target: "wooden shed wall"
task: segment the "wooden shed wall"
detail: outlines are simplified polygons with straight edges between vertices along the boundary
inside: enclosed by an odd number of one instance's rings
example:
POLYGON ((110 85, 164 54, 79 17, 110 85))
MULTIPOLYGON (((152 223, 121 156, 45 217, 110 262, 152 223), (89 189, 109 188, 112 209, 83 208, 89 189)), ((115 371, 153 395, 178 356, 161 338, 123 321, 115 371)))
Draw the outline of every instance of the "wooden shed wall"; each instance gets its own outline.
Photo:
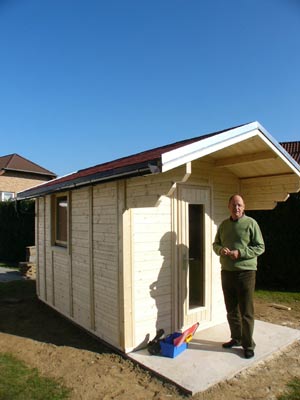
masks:
POLYGON ((172 277, 174 270, 172 239, 172 197, 167 195, 172 189, 174 181, 181 180, 185 173, 185 168, 179 168, 175 173, 173 172, 128 180, 126 184, 126 205, 131 211, 130 215, 131 235, 131 260, 132 276, 132 282, 133 324, 131 334, 126 343, 128 349, 139 346, 149 337, 153 336, 158 328, 163 328, 167 332, 171 332, 172 322, 172 298, 173 294, 172 277))
MULTIPOLYGON (((91 329, 91 302, 90 251, 90 211, 89 197, 90 193, 88 189, 73 191, 69 203, 71 207, 70 241, 71 245, 70 251, 71 259, 71 279, 70 283, 72 292, 71 295, 71 304, 70 304, 72 316, 76 321, 79 321, 82 326, 88 329, 91 329)), ((63 282, 69 282, 67 274, 63 282)), ((55 286, 58 284, 55 281, 55 286)))
POLYGON ((97 186, 93 188, 93 243, 92 248, 93 272, 91 276, 91 284, 94 284, 94 288, 95 330, 96 334, 110 343, 120 347, 121 341, 119 335, 120 328, 119 324, 120 320, 120 306, 119 287, 120 283, 119 264, 120 253, 119 240, 119 226, 123 210, 119 210, 118 203, 119 192, 117 182, 97 186))
POLYGON ((117 201, 118 195, 118 183, 110 183, 110 184, 76 190, 69 193, 69 213, 70 217, 69 244, 68 248, 53 246, 51 242, 51 197, 39 198, 37 204, 38 295, 41 299, 75 322, 117 347, 119 347, 119 265, 118 230, 119 230, 117 201))
MULTIPOLYGON (((165 174, 134 179, 127 182, 127 205, 131 210, 131 216, 132 242, 131 246, 133 302, 133 315, 132 346, 135 347, 141 344, 147 336, 153 337, 158 328, 162 328, 167 332, 171 332, 176 326, 176 312, 177 304, 176 291, 177 257, 175 244, 177 239, 174 234, 179 201, 174 183, 185 185, 185 184, 211 188, 212 217, 210 235, 206 240, 212 243, 219 223, 228 216, 227 202, 231 194, 239 191, 239 181, 236 176, 225 170, 214 168, 214 162, 209 159, 193 162, 191 174, 185 183, 181 182, 185 174, 183 166, 165 174)), ((219 259, 211 252, 211 272, 206 283, 211 306, 211 321, 206 321, 200 326, 204 327, 225 319, 223 295, 221 289, 219 259)))
POLYGON ((135 335, 136 345, 144 341, 146 333, 153 334, 156 329, 163 328, 167 332, 171 332, 172 310, 172 232, 170 206, 170 199, 166 197, 161 197, 158 207, 146 208, 139 208, 135 209, 132 215, 132 220, 133 234, 132 239, 133 255, 133 265, 134 277, 133 281, 135 310, 135 335))
POLYGON ((44 301, 46 300, 46 288, 45 284, 46 280, 45 269, 45 255, 46 251, 45 240, 45 214, 46 216, 45 207, 45 198, 38 198, 36 201, 36 217, 35 221, 36 227, 36 247, 37 253, 36 257, 37 263, 37 293, 40 298, 44 301))
MULTIPOLYGON (((190 169, 186 166, 179 167, 166 173, 97 185, 68 192, 70 218, 69 245, 67 249, 51 245, 51 197, 40 198, 37 202, 38 292, 41 299, 98 336, 113 345, 126 351, 137 347, 148 338, 153 336, 158 328, 164 328, 167 333, 177 327, 178 304, 177 295, 177 266, 176 233, 178 226, 177 215, 180 202, 177 189, 178 185, 193 185, 197 187, 208 188, 211 194, 211 220, 206 241, 212 243, 218 226, 224 218, 228 217, 228 197, 241 190, 241 181, 225 168, 216 168, 213 160, 208 156, 192 163, 190 169)), ((206 277, 206 285, 210 302, 210 319, 200 325, 200 329, 225 320, 224 302, 221 287, 219 258, 211 251, 210 270, 206 277)), ((247 195, 252 196, 255 191, 255 185, 248 188, 247 195)))
MULTIPOLYGON (((218 226, 224 219, 228 217, 228 200, 231 195, 240 191, 240 182, 238 178, 226 169, 215 168, 213 160, 209 157, 204 158, 193 162, 192 167, 192 174, 188 182, 190 184, 207 186, 211 188, 211 236, 205 238, 211 243, 213 242, 218 226)), ((210 281, 207 288, 210 290, 211 310, 211 321, 205 321, 200 325, 200 329, 224 321, 226 315, 224 305, 223 295, 221 287, 221 279, 219 257, 211 250, 211 270, 210 281)))

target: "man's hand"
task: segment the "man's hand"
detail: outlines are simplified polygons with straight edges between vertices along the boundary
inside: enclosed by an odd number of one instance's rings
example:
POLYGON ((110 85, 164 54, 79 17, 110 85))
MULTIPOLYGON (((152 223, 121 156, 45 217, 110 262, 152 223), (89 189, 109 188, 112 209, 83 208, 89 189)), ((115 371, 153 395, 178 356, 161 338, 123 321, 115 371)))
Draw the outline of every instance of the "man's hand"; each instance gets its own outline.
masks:
POLYGON ((240 254, 238 250, 232 250, 232 252, 231 250, 229 254, 228 254, 232 260, 237 260, 240 256, 240 254))
POLYGON ((233 260, 235 260, 239 258, 240 256, 240 254, 238 250, 231 250, 227 248, 223 247, 225 248, 222 248, 220 254, 224 256, 228 256, 233 260))
POLYGON ((221 249, 220 254, 224 256, 225 256, 229 255, 231 251, 230 250, 230 249, 224 247, 224 248, 221 249))

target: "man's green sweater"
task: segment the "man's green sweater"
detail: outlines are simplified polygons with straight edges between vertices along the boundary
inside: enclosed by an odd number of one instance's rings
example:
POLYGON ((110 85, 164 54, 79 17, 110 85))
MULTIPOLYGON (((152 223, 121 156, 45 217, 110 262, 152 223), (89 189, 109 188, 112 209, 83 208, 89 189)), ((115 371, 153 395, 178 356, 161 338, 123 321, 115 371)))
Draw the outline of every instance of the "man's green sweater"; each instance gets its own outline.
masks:
POLYGON ((261 255, 264 252, 265 248, 264 242, 260 228, 256 221, 252 218, 245 215, 244 216, 235 221, 230 218, 223 221, 219 227, 213 244, 213 248, 216 254, 220 256, 221 265, 223 270, 231 271, 250 270, 257 270, 257 256, 261 255), (239 250, 240 257, 236 260, 232 260, 229 256, 224 256, 220 255, 221 249, 225 247, 234 250, 239 250))

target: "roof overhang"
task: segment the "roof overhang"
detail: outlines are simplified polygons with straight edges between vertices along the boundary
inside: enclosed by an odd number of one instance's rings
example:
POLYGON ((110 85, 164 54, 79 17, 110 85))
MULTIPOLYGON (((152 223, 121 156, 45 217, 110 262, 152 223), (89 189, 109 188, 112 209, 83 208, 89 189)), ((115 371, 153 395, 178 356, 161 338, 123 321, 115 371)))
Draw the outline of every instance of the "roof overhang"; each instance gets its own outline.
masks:
POLYGON ((255 122, 238 127, 190 144, 181 147, 162 154, 162 172, 173 169, 183 164, 197 160, 206 156, 211 156, 215 161, 215 166, 232 168, 235 174, 240 177, 250 177, 253 172, 253 164, 257 163, 266 167, 258 169, 255 176, 261 176, 282 174, 293 173, 300 177, 300 166, 272 136, 268 133, 264 127, 257 122, 255 122), (241 168, 241 165, 248 164, 248 168, 241 168), (266 165, 267 161, 269 165, 266 165))
POLYGON ((77 189, 83 187, 120 179, 130 178, 140 176, 156 173, 160 170, 153 160, 153 164, 148 162, 115 169, 97 173, 81 177, 75 172, 59 178, 51 180, 48 184, 44 183, 40 184, 29 189, 18 193, 17 196, 18 200, 34 198, 46 195, 48 194, 77 189), (70 179, 67 178, 72 176, 74 175, 77 177, 70 179))
POLYGON ((4 174, 6 172, 20 173, 24 173, 33 176, 41 176, 46 177, 50 179, 52 179, 57 176, 56 175, 52 173, 48 173, 37 171, 32 171, 24 169, 8 168, 6 167, 2 169, 4 174))
POLYGON ((218 132, 189 139, 147 151, 75 172, 66 176, 55 179, 19 193, 16 198, 20 199, 33 198, 63 191, 76 189, 84 186, 97 184, 119 179, 124 179, 169 171, 178 167, 189 164, 193 164, 193 161, 207 159, 217 168, 225 168, 242 181, 250 178, 275 177, 281 176, 285 180, 291 176, 295 184, 290 192, 299 190, 300 166, 282 146, 257 122, 248 124, 218 132))

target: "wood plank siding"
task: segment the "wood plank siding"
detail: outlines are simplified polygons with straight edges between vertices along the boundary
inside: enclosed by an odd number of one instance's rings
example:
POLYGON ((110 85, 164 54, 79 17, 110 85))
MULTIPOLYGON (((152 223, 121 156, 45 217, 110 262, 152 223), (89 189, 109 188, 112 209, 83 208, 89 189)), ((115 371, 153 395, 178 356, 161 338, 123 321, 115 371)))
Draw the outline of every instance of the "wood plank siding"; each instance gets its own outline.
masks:
POLYGON ((95 333, 117 347, 120 347, 119 336, 119 263, 119 250, 118 233, 119 229, 118 200, 118 184, 115 182, 107 184, 95 186, 93 190, 93 249, 92 254, 94 266, 94 292, 95 314, 95 333))
POLYGON ((135 320, 136 328, 135 337, 137 345, 142 342, 147 334, 155 332, 153 328, 157 329, 162 328, 167 332, 172 331, 172 315, 171 311, 172 287, 172 245, 171 241, 172 235, 172 231, 170 209, 170 199, 166 197, 161 197, 158 207, 135 208, 132 214, 132 224, 133 230, 132 234, 133 246, 133 276, 134 298, 135 304, 140 304, 135 310, 135 320))
MULTIPOLYGON (((207 156, 167 172, 98 184, 67 192, 69 210, 67 247, 53 246, 53 194, 38 198, 36 209, 38 276, 37 280, 39 297, 44 301, 78 324, 117 348, 127 352, 144 344, 155 335, 157 329, 163 328, 167 334, 183 326, 183 308, 184 296, 178 292, 181 278, 181 251, 178 245, 183 236, 185 214, 181 212, 183 200, 181 188, 202 189, 206 196, 205 235, 206 250, 205 259, 208 266, 205 277, 205 305, 201 312, 200 330, 218 323, 225 319, 224 301, 221 288, 219 259, 210 249, 219 224, 228 216, 227 202, 231 195, 242 191, 245 196, 246 205, 262 207, 265 201, 269 209, 277 195, 281 199, 282 194, 297 188, 298 178, 293 176, 289 179, 277 177, 240 179, 229 169, 218 165, 213 157, 207 156)), ((194 321, 191 316, 184 321, 194 321)), ((196 198, 201 202, 201 195, 196 198)))
POLYGON ((118 287, 118 273, 119 269, 118 240, 117 189, 117 183, 72 191, 72 196, 69 197, 70 217, 69 246, 65 248, 52 245, 51 208, 51 197, 39 198, 37 202, 38 287, 38 293, 41 299, 86 329, 91 331, 118 348, 119 338, 119 310, 118 287))

